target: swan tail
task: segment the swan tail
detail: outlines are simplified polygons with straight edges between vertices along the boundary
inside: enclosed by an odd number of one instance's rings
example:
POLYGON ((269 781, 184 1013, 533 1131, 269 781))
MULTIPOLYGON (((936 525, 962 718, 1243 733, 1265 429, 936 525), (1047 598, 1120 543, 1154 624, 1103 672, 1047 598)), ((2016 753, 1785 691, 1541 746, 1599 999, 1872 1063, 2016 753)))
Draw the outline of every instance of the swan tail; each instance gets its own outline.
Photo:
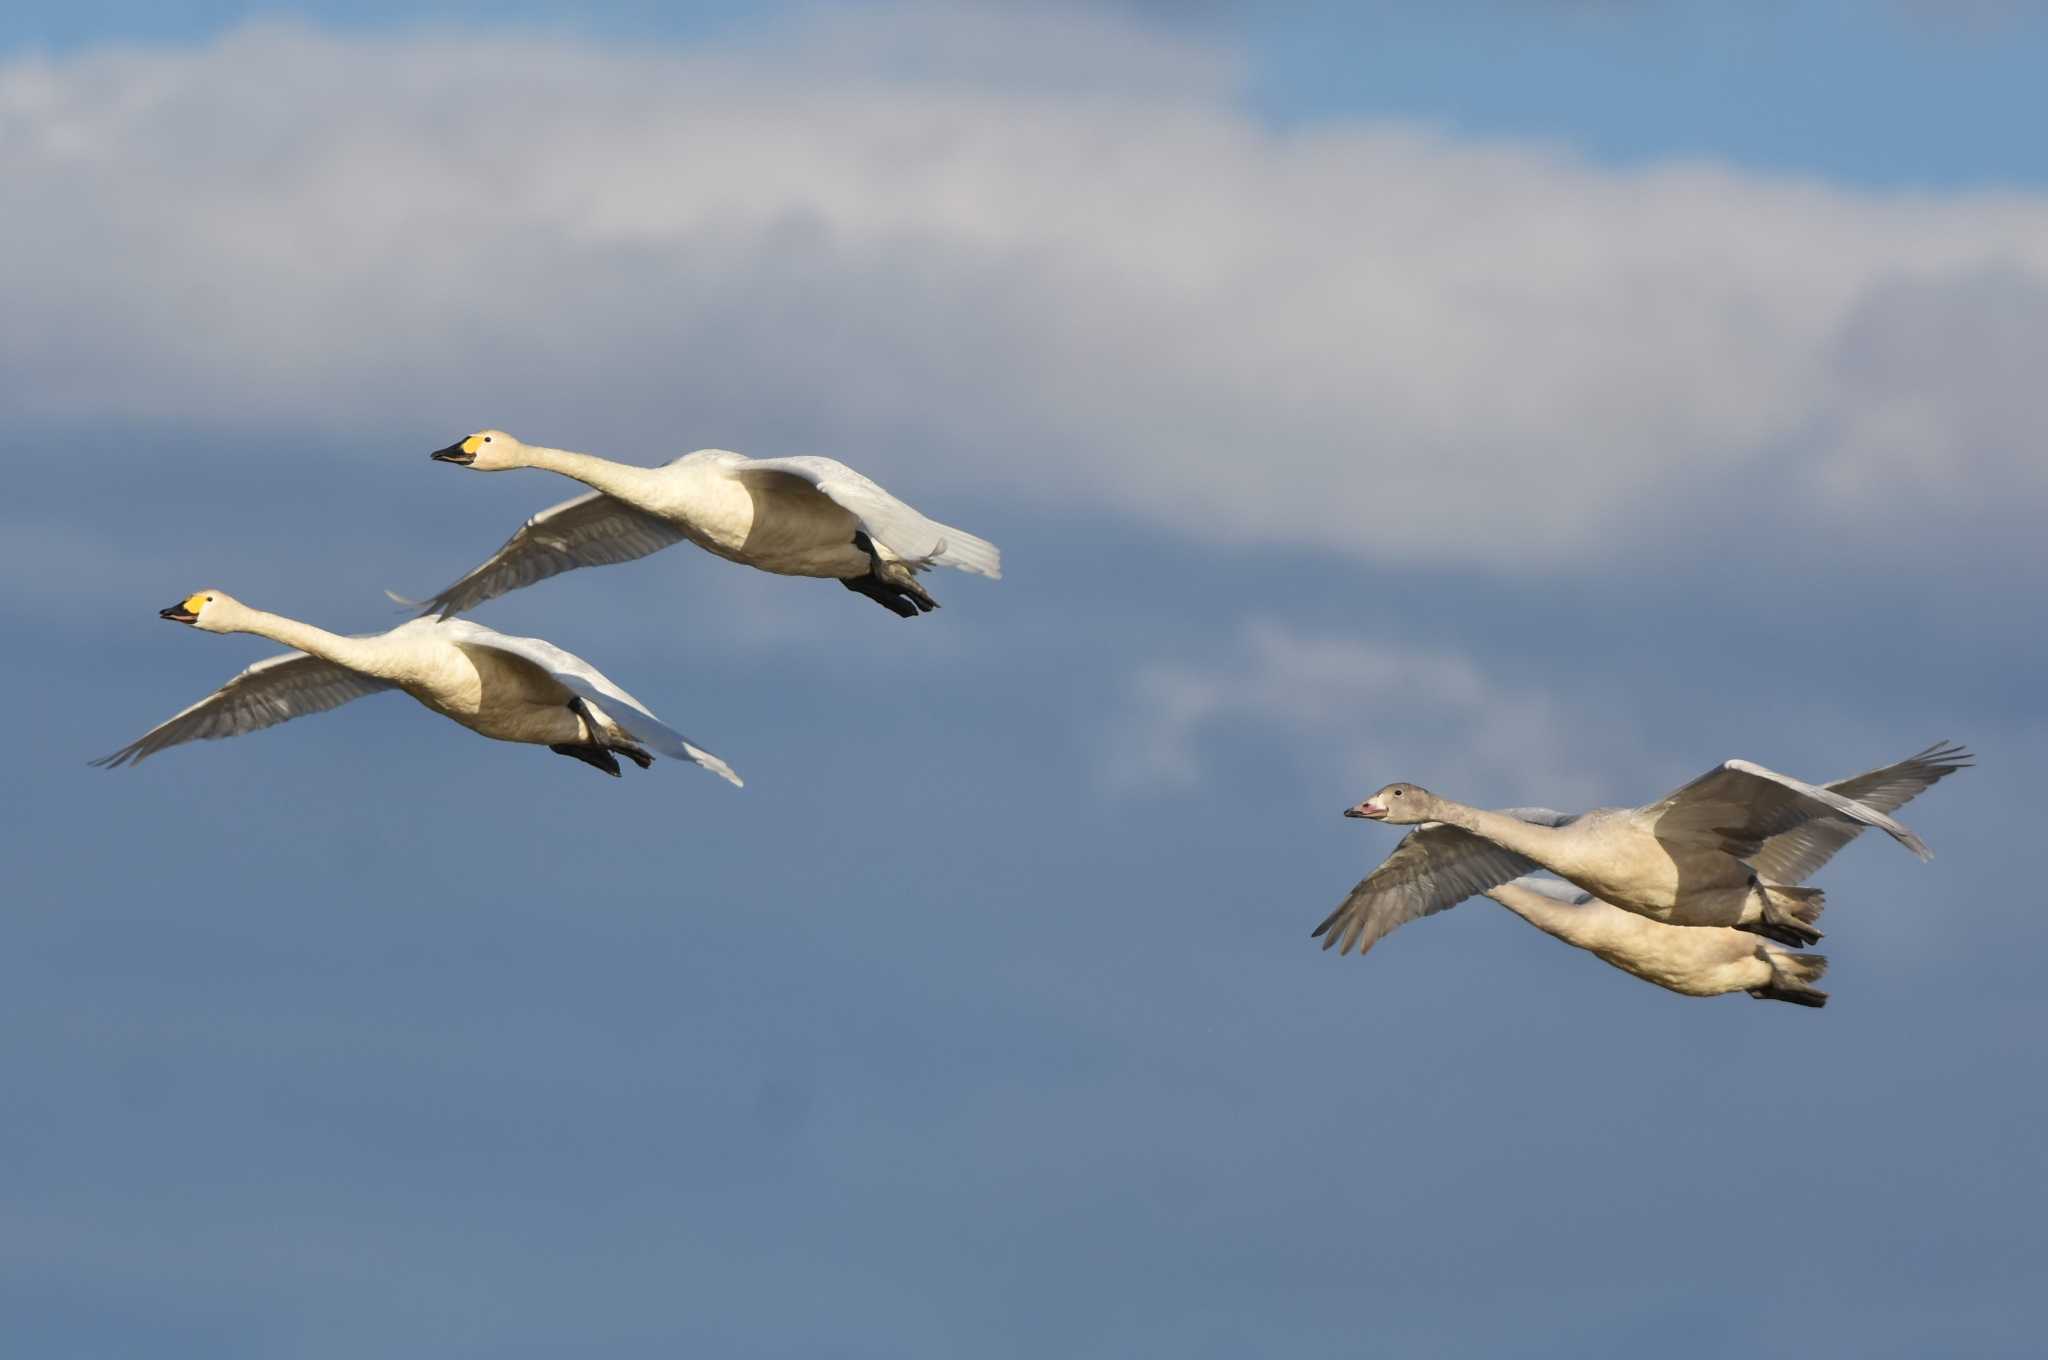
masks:
POLYGON ((991 579, 1001 579, 1001 554, 998 548, 986 540, 949 526, 942 526, 943 535, 930 555, 922 560, 926 564, 947 566, 991 579))
POLYGON ((691 763, 710 771, 737 787, 744 787, 744 781, 725 760, 693 743, 685 736, 643 709, 613 702, 593 690, 581 700, 597 715, 599 727, 608 726, 631 740, 611 743, 609 749, 627 756, 643 769, 652 763, 645 748, 666 756, 691 763))
POLYGON ((1815 1008, 1825 1007, 1830 995, 1814 985, 1827 972, 1828 960, 1823 955, 1772 950, 1760 943, 1756 955, 1770 967, 1772 976, 1766 985, 1749 991, 1749 995, 1759 999, 1780 1001, 1815 1008))
POLYGON ((1740 927, 1784 945, 1799 948, 1815 944, 1824 937, 1815 924, 1824 910, 1825 896, 1822 889, 1758 883, 1755 890, 1763 902, 1758 920, 1742 923, 1740 927))

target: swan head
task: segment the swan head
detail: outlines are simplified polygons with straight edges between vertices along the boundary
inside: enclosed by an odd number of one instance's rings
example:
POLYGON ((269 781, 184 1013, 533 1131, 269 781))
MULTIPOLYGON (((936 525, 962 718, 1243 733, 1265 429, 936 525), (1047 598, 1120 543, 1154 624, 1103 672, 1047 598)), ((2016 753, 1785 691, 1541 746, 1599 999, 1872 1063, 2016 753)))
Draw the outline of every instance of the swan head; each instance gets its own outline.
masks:
POLYGON ((194 592, 176 604, 159 611, 160 618, 206 631, 221 632, 234 631, 233 625, 244 606, 223 591, 209 589, 194 592))
POLYGON ((1397 783, 1386 786, 1362 802, 1346 810, 1344 816, 1380 821, 1397 825, 1412 825, 1435 819, 1432 814, 1433 795, 1421 787, 1404 783, 1397 783))
POLYGON ((431 459, 483 471, 511 469, 525 465, 520 457, 526 448, 519 440, 501 430, 485 429, 472 434, 444 448, 430 454, 431 459))

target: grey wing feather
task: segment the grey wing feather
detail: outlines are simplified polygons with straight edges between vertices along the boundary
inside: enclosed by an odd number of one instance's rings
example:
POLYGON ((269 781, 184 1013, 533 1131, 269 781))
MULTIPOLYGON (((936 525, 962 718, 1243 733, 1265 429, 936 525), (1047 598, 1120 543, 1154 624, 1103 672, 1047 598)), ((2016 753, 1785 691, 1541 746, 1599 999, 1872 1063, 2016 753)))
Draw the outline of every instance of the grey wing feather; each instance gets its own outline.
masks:
MULTIPOLYGON (((1903 761, 1824 786, 1830 791, 1882 813, 1891 813, 1948 775, 1973 764, 1973 756, 1959 745, 1939 743, 1903 761)), ((1794 886, 1807 880, 1865 829, 1864 823, 1837 816, 1817 817, 1767 839, 1749 862, 1765 881, 1794 886)))
POLYGON ((218 739, 255 731, 310 714, 326 711, 369 694, 394 687, 389 683, 295 651, 262 660, 240 672, 214 693, 192 705, 122 749, 89 763, 97 767, 112 768, 137 763, 164 749, 192 741, 218 739))
POLYGON ((744 782, 724 759, 698 746, 657 717, 647 707, 583 659, 542 639, 507 635, 466 620, 452 620, 438 625, 451 639, 464 645, 494 648, 540 667, 576 695, 597 706, 609 719, 640 742, 674 758, 694 763, 715 773, 739 787, 744 782))
POLYGON ((1747 859, 1759 852, 1765 841, 1819 817, 1836 815, 1882 829, 1924 860, 1933 857, 1923 842, 1907 828, 1873 807, 1739 758, 1728 761, 1639 812, 1652 820, 1655 835, 1668 840, 1696 839, 1711 842, 1738 858, 1747 859))
POLYGON ((833 459, 816 456, 802 456, 774 459, 742 459, 732 464, 739 476, 782 474, 799 478, 855 516, 869 535, 912 566, 945 565, 993 579, 1001 578, 1001 552, 989 541, 928 518, 859 472, 833 459))
MULTIPOLYGON (((1463 900, 1537 869, 1536 863, 1462 829, 1441 823, 1425 823, 1406 836, 1381 865, 1355 886, 1345 900, 1312 933, 1312 938, 1323 938, 1325 950, 1335 946, 1344 954, 1357 947, 1362 954, 1400 925, 1443 910, 1463 900)), ((1563 825, 1573 818, 1547 809, 1505 809, 1507 814, 1541 825, 1563 825)))
POLYGON ((1511 885, 1537 894, 1564 905, 1581 906, 1594 900, 1593 895, 1574 884, 1544 875, 1524 875, 1513 880, 1511 885))
POLYGON ((682 529, 604 493, 592 491, 543 510, 525 522, 490 559, 423 604, 422 613, 447 619, 499 596, 569 570, 634 560, 684 540, 682 529))

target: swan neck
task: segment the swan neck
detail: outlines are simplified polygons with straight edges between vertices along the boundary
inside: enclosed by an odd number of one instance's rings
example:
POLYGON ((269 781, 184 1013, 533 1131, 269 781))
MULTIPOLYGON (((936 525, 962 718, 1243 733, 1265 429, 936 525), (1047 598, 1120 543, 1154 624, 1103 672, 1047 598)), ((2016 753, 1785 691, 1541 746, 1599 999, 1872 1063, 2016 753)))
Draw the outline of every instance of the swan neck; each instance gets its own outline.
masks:
POLYGON ((291 618, 245 607, 239 614, 232 631, 258 635, 311 655, 360 672, 376 674, 374 649, 368 645, 368 640, 343 636, 291 618))
POLYGON ((1438 798, 1431 810, 1435 820, 1465 829, 1501 847, 1542 863, 1547 861, 1555 833, 1554 829, 1525 822, 1518 818, 1438 798))
POLYGON ((634 500, 650 469, 616 462, 590 454, 539 446, 526 446, 526 462, 533 467, 558 473, 583 483, 601 492, 629 500, 634 500))
POLYGON ((1589 934, 1581 928, 1587 923, 1587 915, 1578 908, 1566 905, 1535 891, 1512 884, 1503 884, 1485 894, 1503 907, 1545 932, 1572 943, 1581 943, 1589 934))

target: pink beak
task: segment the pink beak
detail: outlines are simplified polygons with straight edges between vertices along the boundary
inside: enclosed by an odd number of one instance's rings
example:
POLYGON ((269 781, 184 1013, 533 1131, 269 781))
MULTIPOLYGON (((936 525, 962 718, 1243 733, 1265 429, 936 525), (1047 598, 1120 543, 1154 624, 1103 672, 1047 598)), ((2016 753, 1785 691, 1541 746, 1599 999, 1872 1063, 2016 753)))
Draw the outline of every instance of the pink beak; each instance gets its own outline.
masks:
POLYGON ((1345 810, 1344 816, 1352 818, 1369 819, 1377 820, 1382 819, 1387 815, 1387 809, 1366 801, 1345 810))

